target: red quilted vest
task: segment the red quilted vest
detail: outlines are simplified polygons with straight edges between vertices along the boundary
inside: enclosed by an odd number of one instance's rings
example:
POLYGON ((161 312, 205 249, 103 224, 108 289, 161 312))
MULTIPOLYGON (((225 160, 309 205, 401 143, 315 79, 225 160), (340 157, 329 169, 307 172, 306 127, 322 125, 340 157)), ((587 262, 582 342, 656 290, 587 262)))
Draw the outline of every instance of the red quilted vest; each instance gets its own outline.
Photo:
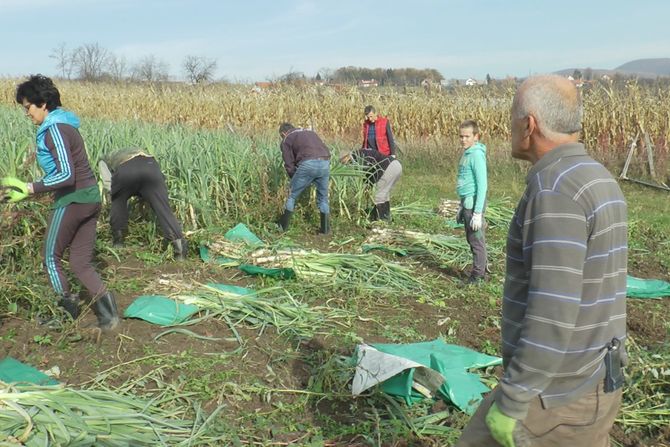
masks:
MULTIPOLYGON (((377 148, 379 152, 385 155, 391 155, 391 152, 386 130, 388 119, 383 117, 378 116, 374 124, 375 130, 377 148)), ((369 130, 370 123, 366 120, 364 123, 363 134, 363 148, 367 147, 368 130, 369 130)))

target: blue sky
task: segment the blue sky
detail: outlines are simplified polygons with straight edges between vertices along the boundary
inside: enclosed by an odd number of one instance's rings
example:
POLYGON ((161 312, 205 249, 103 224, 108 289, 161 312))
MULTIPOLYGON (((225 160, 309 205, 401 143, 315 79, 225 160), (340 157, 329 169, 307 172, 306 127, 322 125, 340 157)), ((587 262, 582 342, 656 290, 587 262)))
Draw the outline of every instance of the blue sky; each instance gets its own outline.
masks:
POLYGON ((323 67, 334 69, 343 66, 436 68, 447 78, 522 76, 573 67, 612 68, 636 58, 670 57, 670 0, 621 1, 461 0, 416 0, 373 2, 346 0, 245 0, 0 0, 0 76, 22 76, 32 73, 58 75, 55 61, 48 56, 62 42, 69 50, 83 44, 96 43, 132 64, 149 55, 167 63, 174 78, 183 77, 182 63, 187 54, 217 60, 216 77, 245 82, 267 80, 294 70, 312 76, 323 67))

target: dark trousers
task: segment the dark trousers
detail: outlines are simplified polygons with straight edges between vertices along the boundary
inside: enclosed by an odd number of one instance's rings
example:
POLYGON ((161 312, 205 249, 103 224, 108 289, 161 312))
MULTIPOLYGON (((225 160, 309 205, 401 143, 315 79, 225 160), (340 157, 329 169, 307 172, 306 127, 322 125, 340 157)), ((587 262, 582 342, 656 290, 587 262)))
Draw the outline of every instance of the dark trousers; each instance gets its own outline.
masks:
POLYGON ((129 219, 128 200, 136 195, 141 197, 148 202, 156 215, 159 224, 165 238, 171 241, 183 238, 182 228, 172 211, 169 204, 169 198, 164 176, 157 161, 152 157, 137 156, 120 165, 114 172, 112 178, 111 191, 112 201, 110 219, 111 228, 113 232, 125 232, 127 228, 129 219))
POLYGON ((53 289, 60 295, 71 293, 67 277, 64 272, 62 262, 65 250, 69 248, 69 264, 72 271, 75 276, 87 290, 93 299, 105 293, 106 289, 92 263, 95 245, 97 219, 101 208, 99 203, 73 203, 64 207, 54 209, 49 219, 45 243, 43 248, 44 266, 53 289))
POLYGON ((487 253, 485 241, 485 221, 483 215, 482 222, 482 227, 477 231, 473 231, 470 226, 473 213, 473 210, 464 209, 463 212, 465 229, 467 242, 470 246, 473 257, 473 268, 470 276, 479 277, 484 277, 486 272, 487 260, 487 253))

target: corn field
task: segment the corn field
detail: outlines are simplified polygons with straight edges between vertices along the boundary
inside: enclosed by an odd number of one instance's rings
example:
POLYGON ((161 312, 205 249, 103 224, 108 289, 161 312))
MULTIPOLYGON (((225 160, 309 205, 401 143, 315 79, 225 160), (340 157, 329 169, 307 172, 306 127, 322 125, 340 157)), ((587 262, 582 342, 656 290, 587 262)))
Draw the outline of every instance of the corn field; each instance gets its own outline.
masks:
MULTIPOLYGON (((236 130, 248 133, 276 132, 280 122, 289 121, 298 126, 310 126, 327 138, 340 139, 347 144, 356 144, 359 140, 363 107, 367 104, 374 104, 379 112, 391 119, 396 137, 402 143, 412 142, 421 147, 445 146, 445 142, 456 143, 456 128, 463 119, 477 119, 486 141, 510 141, 509 114, 515 83, 487 86, 463 87, 432 95, 410 88, 403 90, 383 88, 369 90, 343 86, 282 86, 258 93, 243 85, 219 85, 190 86, 179 84, 121 84, 57 81, 65 106, 84 117, 186 126, 195 128, 236 130)), ((654 143, 663 171, 668 153, 668 139, 670 135, 670 86, 643 85, 630 81, 616 84, 595 84, 583 93, 585 109, 583 140, 605 162, 619 161, 638 130, 646 130, 654 143)), ((14 90, 18 80, 0 79, 0 103, 14 106, 14 90)))

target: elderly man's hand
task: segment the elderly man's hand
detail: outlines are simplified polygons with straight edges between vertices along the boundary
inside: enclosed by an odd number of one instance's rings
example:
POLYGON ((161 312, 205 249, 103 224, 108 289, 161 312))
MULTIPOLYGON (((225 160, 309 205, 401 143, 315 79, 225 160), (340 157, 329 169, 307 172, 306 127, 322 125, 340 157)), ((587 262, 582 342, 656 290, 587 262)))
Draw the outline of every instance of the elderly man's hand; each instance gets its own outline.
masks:
POLYGON ((29 195, 28 185, 24 182, 14 177, 4 177, 0 182, 3 189, 3 200, 12 203, 18 202, 28 197, 29 195))
POLYGON ((493 438, 504 447, 515 447, 514 437, 513 435, 517 420, 506 415, 500 411, 496 403, 494 403, 487 414, 485 421, 490 431, 493 438))
POLYGON ((483 218, 482 217, 482 213, 473 213, 470 224, 472 230, 476 232, 477 231, 479 231, 482 227, 482 222, 483 218))

